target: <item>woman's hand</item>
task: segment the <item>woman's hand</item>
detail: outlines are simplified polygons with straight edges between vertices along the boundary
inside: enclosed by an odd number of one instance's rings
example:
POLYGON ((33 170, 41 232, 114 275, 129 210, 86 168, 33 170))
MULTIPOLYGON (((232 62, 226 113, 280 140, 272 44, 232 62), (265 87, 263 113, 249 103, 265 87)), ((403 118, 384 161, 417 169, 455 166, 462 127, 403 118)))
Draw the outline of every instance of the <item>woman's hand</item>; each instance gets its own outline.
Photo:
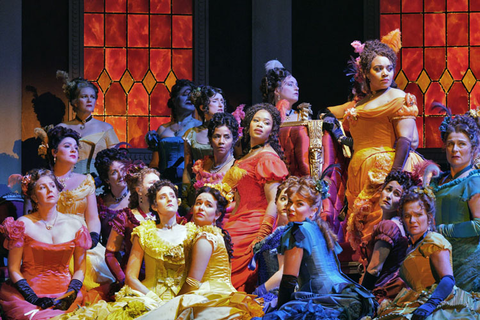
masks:
POLYGON ((435 164, 429 164, 425 169, 423 176, 423 184, 422 182, 423 187, 426 187, 430 185, 431 179, 439 176, 441 172, 439 167, 435 164))

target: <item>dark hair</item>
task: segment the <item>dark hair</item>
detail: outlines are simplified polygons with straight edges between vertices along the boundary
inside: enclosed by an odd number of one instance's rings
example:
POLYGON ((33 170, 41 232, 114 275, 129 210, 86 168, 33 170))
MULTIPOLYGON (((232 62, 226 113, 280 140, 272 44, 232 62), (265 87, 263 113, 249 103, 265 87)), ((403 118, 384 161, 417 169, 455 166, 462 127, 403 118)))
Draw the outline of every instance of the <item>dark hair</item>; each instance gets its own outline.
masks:
POLYGON ((98 173, 105 191, 110 189, 110 188, 107 182, 109 178, 109 173, 110 167, 114 161, 125 163, 129 159, 127 155, 127 149, 109 148, 110 149, 105 149, 97 153, 94 165, 98 173))
POLYGON ((294 183, 298 183, 298 182, 300 178, 296 176, 291 176, 279 184, 279 185, 277 188, 277 192, 275 198, 275 204, 280 196, 280 195, 283 190, 287 189, 290 184, 294 183))
POLYGON ((154 210, 151 207, 154 202, 155 204, 157 193, 164 187, 169 187, 173 190, 176 197, 178 200, 179 194, 177 186, 168 180, 163 179, 158 181, 157 181, 149 188, 148 193, 148 198, 150 205, 150 209, 152 213, 155 213, 156 217, 156 222, 157 224, 161 223, 159 214, 154 210))
MULTIPOLYGON (((369 81, 366 76, 369 72, 371 68, 372 61, 378 56, 383 56, 389 59, 393 66, 394 70, 396 66, 397 57, 396 53, 386 44, 378 40, 371 40, 365 42, 364 48, 360 56, 360 67, 365 77, 364 76, 368 90, 370 87, 369 81)), ((396 87, 395 81, 392 81, 391 87, 396 87)))
POLYGON ((178 96, 179 95, 181 90, 185 87, 190 87, 191 91, 192 90, 196 87, 192 81, 185 79, 177 79, 175 84, 172 88, 170 94, 170 98, 167 103, 168 108, 172 109, 171 110, 171 114, 174 121, 176 120, 175 107, 175 101, 178 96))
MULTIPOLYGON (((266 103, 261 103, 251 106, 246 112, 245 118, 242 121, 242 125, 245 129, 243 130, 245 138, 247 143, 249 143, 250 139, 249 131, 251 122, 256 113, 261 110, 264 110, 270 113, 273 122, 272 125, 272 129, 269 137, 266 142, 271 146, 283 161, 284 153, 279 143, 278 137, 281 121, 280 113, 273 105, 266 103)), ((251 149, 249 144, 245 151, 245 155, 251 149)))
POLYGON ((222 112, 214 114, 212 118, 208 124, 208 137, 210 142, 212 138, 215 130, 215 129, 219 127, 225 126, 231 131, 233 139, 233 144, 235 144, 238 139, 238 132, 239 126, 237 121, 234 116, 228 113, 222 112))
POLYGON ((402 187, 404 191, 408 190, 412 185, 418 184, 413 180, 412 175, 410 172, 398 170, 395 170, 390 172, 385 179, 384 183, 382 187, 382 191, 386 187, 388 183, 392 181, 396 181, 402 187))
POLYGON ((136 165, 131 166, 129 165, 126 171, 125 179, 127 183, 130 194, 129 202, 128 206, 130 209, 139 208, 139 196, 136 188, 140 186, 145 178, 145 176, 152 173, 160 177, 160 173, 155 169, 144 166, 136 165))
POLYGON ((22 180, 22 189, 27 199, 30 199, 32 204, 32 212, 38 211, 38 204, 34 201, 32 197, 34 193, 35 186, 38 180, 43 177, 46 176, 50 177, 55 184, 59 192, 61 192, 63 188, 61 184, 58 181, 53 172, 47 169, 32 169, 26 174, 22 180))
POLYGON ((49 130, 47 134, 48 138, 48 143, 47 158, 50 166, 52 169, 55 163, 54 158, 52 151, 56 151, 61 141, 68 137, 73 138, 76 142, 78 146, 79 144, 80 134, 72 129, 61 126, 57 126, 49 130))
POLYGON ((208 186, 203 186, 196 191, 195 199, 200 195, 204 193, 208 193, 212 195, 217 202, 217 212, 220 212, 220 216, 216 221, 216 226, 222 230, 223 235, 226 248, 230 259, 233 257, 233 244, 230 236, 228 232, 222 228, 223 220, 226 213, 226 209, 229 203, 219 190, 208 186))
POLYGON ((448 138, 451 133, 462 133, 466 135, 472 144, 472 148, 475 152, 478 148, 479 144, 479 140, 480 130, 475 120, 467 115, 458 115, 453 118, 448 124, 445 131, 442 135, 442 139, 445 145, 448 138))
POLYGON ((217 94, 221 94, 223 97, 223 91, 219 88, 214 87, 210 86, 202 86, 193 90, 190 95, 190 100, 194 103, 195 107, 203 122, 205 121, 205 115, 209 110, 210 99, 214 97, 217 94), (204 111, 199 107, 204 106, 204 111))
POLYGON ((269 69, 266 74, 261 81, 260 90, 262 94, 262 102, 267 103, 275 104, 275 91, 277 88, 282 86, 282 83, 287 77, 293 75, 287 69, 283 68, 276 67, 272 69, 269 69))
MULTIPOLYGON (((427 214, 429 227, 431 231, 436 231, 435 222, 435 210, 436 212, 435 203, 435 198, 428 195, 424 192, 425 188, 418 186, 413 186, 404 193, 400 202, 399 208, 400 214, 403 220, 404 214, 403 207, 407 203, 419 201, 421 206, 427 214)), ((433 193, 430 189, 429 192, 433 193)))

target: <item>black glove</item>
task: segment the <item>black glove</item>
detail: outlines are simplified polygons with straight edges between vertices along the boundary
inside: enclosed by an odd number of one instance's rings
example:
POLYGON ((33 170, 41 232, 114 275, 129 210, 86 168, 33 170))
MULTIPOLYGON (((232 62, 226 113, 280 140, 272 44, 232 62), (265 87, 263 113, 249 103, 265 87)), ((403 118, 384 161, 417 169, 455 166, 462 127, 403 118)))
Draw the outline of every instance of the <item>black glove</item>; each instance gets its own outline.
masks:
POLYGON ((403 170, 404 165, 409 155, 410 150, 411 142, 408 138, 404 137, 399 137, 396 142, 395 155, 393 165, 391 171, 399 170, 403 170))
POLYGON ((333 134, 334 137, 339 143, 353 148, 353 139, 350 137, 345 136, 341 128, 341 125, 339 121, 332 115, 334 114, 327 114, 323 119, 323 127, 328 131, 333 134))
POLYGON ((455 283, 453 276, 447 275, 442 278, 434 291, 429 299, 421 306, 416 309, 412 314, 412 320, 422 320, 429 316, 443 300, 445 300, 451 293, 455 283))
POLYGON ((64 298, 58 299, 56 299, 54 303, 54 309, 59 309, 65 311, 69 309, 71 305, 75 300, 83 284, 80 280, 76 279, 72 279, 70 282, 66 292, 63 297, 64 298))
POLYGON ((100 237, 99 233, 95 232, 90 232, 90 234, 92 241, 92 245, 90 249, 92 249, 96 247, 99 241, 100 237))
POLYGON ((157 132, 153 130, 148 132, 147 133, 145 136, 145 140, 147 144, 148 147, 147 148, 152 151, 158 151, 158 147, 160 139, 160 138, 157 132))
POLYGON ((291 300, 291 296, 294 291, 297 284, 298 277, 291 275, 286 275, 284 274, 281 281, 279 290, 277 307, 279 308, 284 304, 290 301, 291 300))
POLYGON ((378 277, 371 274, 367 272, 366 271, 362 282, 361 285, 365 288, 371 291, 372 290, 374 289, 376 281, 377 281, 378 277))
POLYGON ((34 305, 38 306, 42 309, 44 309, 48 308, 53 305, 54 301, 54 298, 45 297, 39 298, 35 293, 26 280, 27 279, 21 279, 14 284, 14 286, 22 295, 26 301, 34 305))

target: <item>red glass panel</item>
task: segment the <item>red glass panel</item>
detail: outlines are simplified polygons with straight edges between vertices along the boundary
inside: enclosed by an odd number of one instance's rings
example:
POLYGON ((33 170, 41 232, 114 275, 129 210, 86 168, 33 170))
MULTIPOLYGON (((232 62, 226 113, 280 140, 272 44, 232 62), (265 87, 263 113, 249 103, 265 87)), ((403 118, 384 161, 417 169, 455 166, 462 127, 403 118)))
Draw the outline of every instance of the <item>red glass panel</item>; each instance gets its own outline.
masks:
POLYGON ((383 36, 387 34, 391 31, 396 29, 400 29, 400 15, 381 15, 380 20, 380 32, 381 36, 383 36))
POLYGON ((160 125, 170 122, 170 117, 151 117, 150 120, 150 130, 157 130, 160 125))
POLYGON ((442 117, 428 117, 430 118, 425 118, 425 127, 426 147, 429 148, 440 148, 443 146, 443 142, 442 142, 439 130, 439 127, 444 118, 442 117))
POLYGON ((128 46, 133 47, 148 47, 148 42, 149 38, 148 31, 148 15, 137 15, 129 14, 128 17, 128 46))
POLYGON ((469 16, 470 16, 470 45, 480 45, 480 13, 475 13, 471 12, 469 16))
POLYGON ((150 13, 161 13, 166 14, 170 13, 170 0, 150 0, 150 13))
POLYGON ((423 10, 423 0, 402 0, 402 12, 422 12, 423 10))
POLYGON ((126 47, 126 15, 120 14, 105 14, 105 27, 106 25, 105 31, 106 35, 105 36, 105 46, 116 47, 126 47))
POLYGON ((173 0, 172 7, 173 7, 172 12, 174 14, 192 14, 192 0, 173 0))
POLYGON ((126 115, 126 97, 124 91, 119 83, 112 83, 109 89, 106 93, 105 98, 105 113, 108 115, 126 115))
POLYGON ((422 115, 424 111, 423 106, 423 95, 420 89, 416 83, 409 83, 405 89, 405 92, 413 94, 416 98, 417 99, 418 115, 422 115))
POLYGON ((424 2, 424 7, 426 12, 444 12, 446 8, 445 7, 445 0, 429 0, 424 2))
POLYGON ((117 136, 120 142, 125 142, 127 141, 126 134, 126 118, 124 117, 107 117, 106 116, 105 121, 113 126, 117 136))
POLYGON ((178 79, 193 79, 192 70, 193 65, 192 54, 192 50, 172 50, 173 54, 173 70, 175 74, 178 79))
POLYGON ((397 59, 396 66, 395 75, 394 79, 397 76, 399 72, 402 68, 402 50, 400 50, 397 54, 397 59))
POLYGON ((446 97, 444 92, 441 86, 438 82, 435 82, 431 83, 425 95, 425 106, 424 110, 426 115, 431 115, 438 114, 438 111, 432 111, 431 106, 432 102, 436 101, 441 103, 445 105, 446 101, 446 97))
POLYGON ((165 48, 171 46, 171 16, 167 15, 152 15, 150 18, 150 42, 151 47, 161 47, 165 48))
POLYGON ((148 49, 128 49, 128 68, 133 77, 137 81, 141 81, 145 75, 148 69, 149 58, 148 49))
POLYGON ((84 78, 91 80, 97 80, 100 74, 104 67, 104 50, 101 48, 84 48, 84 78))
POLYGON ((419 30, 423 30, 423 14, 402 14, 402 46, 407 47, 423 46, 423 33, 419 30))
POLYGON ((439 80, 445 69, 446 63, 446 52, 445 48, 424 48, 425 58, 425 68, 431 80, 439 80))
POLYGON ((104 1, 102 0, 84 0, 84 12, 103 12, 104 6, 104 1))
POLYGON ((425 42, 425 46, 445 46, 446 41, 445 24, 445 14, 424 14, 425 24, 424 28, 425 42))
POLYGON ((468 47, 448 47, 447 50, 447 67, 450 72, 455 80, 461 80, 463 77, 468 67, 468 47))
POLYGON ((168 99, 170 98, 169 93, 167 89, 164 84, 158 83, 154 89, 150 97, 151 109, 151 115, 160 116, 171 116, 171 109, 168 108, 167 103, 168 99))
POLYGON ((451 12, 454 11, 468 11, 468 0, 447 0, 447 11, 451 12))
POLYGON ((400 12, 400 0, 382 0, 384 1, 380 1, 380 12, 383 13, 395 13, 400 12))
POLYGON ((423 50, 420 48, 403 48, 402 53, 402 60, 403 70, 410 81, 415 81, 418 77, 423 68, 423 50))
POLYGON ((126 0, 106 0, 106 4, 105 9, 106 12, 118 12, 122 13, 126 12, 126 0))
POLYGON ((425 147, 424 146, 423 141, 424 134, 423 136, 423 117, 418 117, 414 120, 416 121, 416 126, 419 138, 419 143, 418 147, 421 148, 425 147))
POLYGON ((447 42, 447 46, 464 46, 468 45, 468 14, 464 13, 448 13, 447 16, 447 35, 448 33, 447 42))
POLYGON ((470 0, 470 10, 473 11, 480 11, 480 0, 470 0))
POLYGON ((173 16, 172 19, 172 48, 192 48, 192 16, 173 16))
POLYGON ((464 86, 461 82, 455 82, 452 86, 447 96, 447 105, 451 110, 453 114, 463 114, 469 110, 468 101, 468 94, 464 86))
MULTIPOLYGON (((104 113, 104 95, 102 91, 102 90, 99 89, 98 92, 97 99, 94 111, 95 114, 99 114, 103 115, 104 113)), ((96 84, 97 86, 98 88, 98 84, 96 84)))
POLYGON ((104 22, 102 14, 84 14, 84 46, 104 46, 104 22))
POLYGON ((148 95, 145 89, 141 83, 136 83, 131 90, 128 95, 128 115, 148 115, 148 95))
POLYGON ((480 57, 480 47, 470 47, 470 67, 474 74, 477 79, 480 77, 480 59, 477 57, 480 57))
POLYGON ((128 141, 133 148, 146 148, 147 146, 144 138, 147 131, 148 125, 148 117, 128 117, 128 141))
POLYGON ((129 13, 148 13, 149 9, 149 1, 147 0, 128 0, 128 9, 129 13))
POLYGON ((171 50, 167 49, 150 49, 150 68, 155 77, 158 81, 163 82, 166 78, 171 68, 171 50))
POLYGON ((106 69, 113 81, 119 81, 126 69, 126 49, 112 48, 107 48, 105 53, 106 69))
POLYGON ((478 107, 476 106, 480 106, 480 84, 479 86, 477 81, 477 83, 470 94, 470 108, 472 109, 478 107))

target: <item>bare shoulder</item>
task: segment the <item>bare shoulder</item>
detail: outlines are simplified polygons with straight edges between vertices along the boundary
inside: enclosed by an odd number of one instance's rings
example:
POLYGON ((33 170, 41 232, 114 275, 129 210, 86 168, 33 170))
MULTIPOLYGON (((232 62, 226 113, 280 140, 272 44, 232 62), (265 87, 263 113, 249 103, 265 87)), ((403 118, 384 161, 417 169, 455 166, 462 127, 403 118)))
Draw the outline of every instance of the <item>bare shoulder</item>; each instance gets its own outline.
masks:
POLYGON ((391 88, 387 93, 389 97, 393 99, 398 98, 402 98, 406 96, 406 93, 402 90, 394 88, 391 88))
POLYGON ((113 127, 111 124, 101 121, 97 119, 93 119, 95 125, 102 129, 102 131, 107 131, 114 128, 113 127))
POLYGON ((17 219, 17 221, 21 221, 22 222, 26 225, 28 225, 33 224, 33 220, 39 220, 32 214, 29 214, 22 216, 17 219))

